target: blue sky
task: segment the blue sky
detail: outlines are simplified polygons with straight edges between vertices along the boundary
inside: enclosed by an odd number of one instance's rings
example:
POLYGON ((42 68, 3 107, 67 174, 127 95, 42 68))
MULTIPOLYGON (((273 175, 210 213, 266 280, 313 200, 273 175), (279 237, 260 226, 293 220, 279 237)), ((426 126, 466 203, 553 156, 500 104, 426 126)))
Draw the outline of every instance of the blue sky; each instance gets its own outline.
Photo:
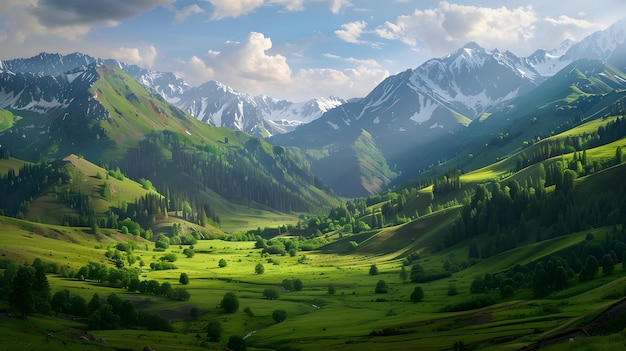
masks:
POLYGON ((566 39, 578 40, 626 16, 626 0, 570 0, 565 3, 541 0, 514 1, 508 0, 459 1, 403 0, 65 0, 3 0, 0 4, 0 59, 33 56, 43 51, 64 54, 79 52, 103 58, 115 58, 150 69, 175 72, 194 86, 209 80, 217 80, 239 91, 253 95, 264 94, 277 98, 300 101, 319 96, 359 97, 365 95, 387 76, 418 66, 429 58, 444 56, 472 40, 489 49, 509 50, 524 57, 539 48, 553 49, 566 39))

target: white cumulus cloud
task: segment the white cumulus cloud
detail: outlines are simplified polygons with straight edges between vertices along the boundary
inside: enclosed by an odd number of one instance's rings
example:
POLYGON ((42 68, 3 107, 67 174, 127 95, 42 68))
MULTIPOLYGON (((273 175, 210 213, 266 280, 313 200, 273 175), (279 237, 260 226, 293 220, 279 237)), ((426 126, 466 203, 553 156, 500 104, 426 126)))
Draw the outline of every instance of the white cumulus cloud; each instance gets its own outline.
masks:
MULTIPOLYGON (((318 96, 337 96, 346 99, 357 97, 362 97, 368 94, 376 85, 389 76, 389 71, 383 69, 370 67, 365 65, 360 65, 356 67, 341 70, 328 68, 314 69, 301 69, 291 82, 291 95, 297 97, 302 100, 318 96)), ((276 94, 282 93, 277 90, 276 94)), ((298 101, 295 97, 291 99, 298 101)))
POLYGON ((244 15, 253 11, 257 8, 263 5, 264 0, 208 0, 214 6, 214 10, 213 14, 211 18, 217 20, 229 17, 238 17, 244 15))
POLYGON ((340 30, 336 30, 334 33, 341 39, 346 42, 351 43, 361 43, 360 38, 364 30, 367 26, 367 22, 363 21, 357 21, 348 23, 342 25, 340 30))
POLYGON ((247 87, 248 92, 261 93, 263 85, 282 85, 289 81, 291 74, 291 70, 283 55, 267 55, 267 50, 271 49, 272 45, 271 39, 267 38, 261 33, 251 32, 243 42, 228 41, 220 51, 210 51, 202 58, 194 57, 188 64, 193 72, 203 71, 207 73, 196 76, 188 73, 184 74, 185 78, 194 84, 202 83, 198 78, 210 76, 214 79, 234 87, 247 87))
POLYGON ((180 23, 184 22, 187 18, 194 14, 204 13, 205 11, 196 4, 192 4, 194 5, 187 6, 181 9, 177 10, 175 10, 174 23, 180 23))
POLYGON ((543 19, 538 17, 532 6, 520 7, 510 9, 506 7, 493 8, 452 4, 442 0, 435 9, 416 10, 410 15, 398 16, 395 21, 389 21, 376 29, 376 33, 382 38, 390 40, 399 40, 413 47, 424 45, 435 55, 444 55, 462 46, 468 42, 474 41, 490 49, 496 48, 504 50, 510 50, 520 55, 527 55, 538 48, 550 49, 559 45, 563 39, 570 38, 578 40, 596 30, 601 28, 584 20, 574 20, 568 17, 560 18, 556 20, 548 18, 543 19), (539 35, 547 27, 551 27, 550 35, 539 35))
POLYGON ((121 47, 110 52, 111 57, 123 62, 136 65, 141 67, 148 68, 154 68, 155 61, 157 56, 157 49, 153 44, 143 49, 135 48, 121 47))
POLYGON ((264 94, 275 97, 288 99, 294 101, 304 101, 316 96, 327 96, 332 95, 348 98, 365 95, 381 81, 390 74, 387 70, 380 69, 378 63, 373 60, 360 60, 352 58, 342 58, 328 54, 324 56, 343 60, 356 66, 342 70, 326 68, 299 69, 296 73, 290 67, 284 55, 267 53, 272 47, 271 39, 266 37, 261 33, 252 32, 242 42, 232 41, 226 42, 219 51, 211 50, 201 57, 194 56, 185 62, 185 70, 177 73, 192 84, 196 85, 211 80, 219 81, 239 91, 253 95, 264 94))

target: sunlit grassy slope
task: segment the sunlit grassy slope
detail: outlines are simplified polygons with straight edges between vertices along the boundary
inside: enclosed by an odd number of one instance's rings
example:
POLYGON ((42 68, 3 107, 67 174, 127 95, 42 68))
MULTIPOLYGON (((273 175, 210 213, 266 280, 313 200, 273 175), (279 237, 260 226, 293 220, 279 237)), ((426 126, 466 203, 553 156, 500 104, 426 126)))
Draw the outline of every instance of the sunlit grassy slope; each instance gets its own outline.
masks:
POLYGON ((10 169, 14 170, 16 174, 19 174, 19 169, 23 167, 24 165, 28 163, 28 162, 18 159, 14 158, 10 158, 8 159, 0 159, 0 174, 4 175, 8 174, 7 173, 10 169))

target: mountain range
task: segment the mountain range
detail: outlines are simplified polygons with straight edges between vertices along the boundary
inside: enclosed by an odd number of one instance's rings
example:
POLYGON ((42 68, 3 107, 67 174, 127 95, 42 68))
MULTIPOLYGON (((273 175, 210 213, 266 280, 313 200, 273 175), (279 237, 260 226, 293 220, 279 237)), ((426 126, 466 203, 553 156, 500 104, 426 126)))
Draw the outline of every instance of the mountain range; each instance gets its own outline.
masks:
MULTIPOLYGON (((485 145, 493 147, 497 138, 507 141, 528 142, 539 135, 548 136, 577 114, 583 119, 599 114, 598 105, 605 109, 622 96, 618 94, 606 97, 607 91, 623 89, 623 72, 626 67, 626 19, 598 32, 577 43, 566 41, 558 48, 549 51, 539 50, 527 57, 519 57, 509 51, 487 50, 472 42, 446 56, 432 59, 416 68, 388 77, 363 98, 347 101, 337 98, 324 98, 298 103, 263 96, 251 97, 213 80, 194 88, 173 73, 153 71, 114 60, 95 58, 79 53, 64 55, 43 53, 31 58, 0 61, 0 108, 22 113, 54 117, 46 129, 54 128, 59 120, 76 115, 92 120, 110 120, 112 111, 97 103, 99 95, 85 92, 98 76, 95 71, 99 67, 115 67, 128 74, 156 97, 181 109, 197 119, 210 125, 242 131, 257 137, 269 137, 268 141, 276 146, 289 146, 305 155, 311 170, 338 195, 352 197, 375 194, 388 187, 419 177, 431 177, 442 167, 449 167, 452 159, 464 172, 494 161, 511 151, 510 147, 487 152, 485 145), (571 105, 566 114, 561 106, 555 106, 555 101, 571 105), (546 114, 545 105, 551 105, 552 111, 546 114), (533 118, 533 127, 524 126, 533 118), (529 106, 527 95, 534 97, 529 106), (535 114, 543 116, 538 121, 535 114)), ((123 96, 132 101, 134 96, 123 96)))
MULTIPOLYGON (((94 64, 119 67, 148 89, 160 95, 168 102, 186 111, 196 118, 214 126, 239 130, 255 136, 264 137, 291 131, 301 124, 309 122, 321 116, 324 112, 345 102, 337 97, 317 98, 304 102, 296 103, 285 100, 278 100, 265 96, 252 97, 234 90, 216 81, 210 81, 196 87, 191 86, 174 73, 154 71, 111 59, 96 58, 80 53, 66 55, 43 53, 33 57, 0 61, 0 72, 20 74, 24 73, 47 77, 56 77, 64 75, 71 71, 94 64)), ((39 97, 31 94, 33 105, 13 105, 11 99, 5 95, 21 95, 19 87, 11 88, 12 83, 6 78, 3 87, 5 96, 0 104, 0 108, 9 108, 23 111, 43 113, 47 110, 68 103, 60 97, 39 97)))
MULTIPOLYGON (((483 145, 498 134, 510 132, 510 126, 500 124, 497 128, 487 128, 495 120, 502 119, 513 106, 522 106, 524 97, 545 84, 560 71, 573 69, 571 65, 582 59, 594 59, 623 71, 626 66, 625 19, 602 31, 595 33, 577 43, 567 41, 559 48, 549 51, 539 50, 528 57, 518 57, 511 52, 489 51, 472 42, 444 57, 431 59, 418 67, 387 78, 364 98, 342 105, 327 112, 318 119, 290 133, 274 136, 270 140, 274 144, 296 146, 310 151, 313 169, 323 165, 325 173, 319 175, 338 193, 347 196, 363 196, 390 185, 416 177, 422 172, 443 163, 457 155, 471 144, 476 144, 478 138, 483 145), (363 171, 364 164, 358 156, 347 164, 345 155, 352 154, 351 147, 362 130, 371 135, 376 149, 386 161, 375 170, 363 171), (338 183, 349 173, 362 175, 360 184, 380 184, 380 187, 359 186, 348 188, 338 183), (392 165, 398 176, 395 180, 385 176, 390 170, 386 164, 392 165), (321 158, 320 150, 327 150, 321 158), (332 159, 342 160, 335 164, 332 159), (367 173, 372 177, 365 179, 367 173)), ((552 86, 563 84, 562 91, 567 92, 572 81, 559 82, 551 81, 552 86)))

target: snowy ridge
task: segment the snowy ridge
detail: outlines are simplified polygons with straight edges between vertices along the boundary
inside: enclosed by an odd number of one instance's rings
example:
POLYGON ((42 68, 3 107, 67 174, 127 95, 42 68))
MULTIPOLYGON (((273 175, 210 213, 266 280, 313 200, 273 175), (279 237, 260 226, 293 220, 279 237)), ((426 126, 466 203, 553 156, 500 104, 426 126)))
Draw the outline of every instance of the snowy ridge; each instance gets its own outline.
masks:
POLYGON ((611 57, 616 51, 619 48, 625 46, 626 36, 626 17, 612 25, 605 30, 596 32, 587 37, 574 45, 562 56, 571 62, 581 58, 598 59, 602 61, 609 61, 611 57))

